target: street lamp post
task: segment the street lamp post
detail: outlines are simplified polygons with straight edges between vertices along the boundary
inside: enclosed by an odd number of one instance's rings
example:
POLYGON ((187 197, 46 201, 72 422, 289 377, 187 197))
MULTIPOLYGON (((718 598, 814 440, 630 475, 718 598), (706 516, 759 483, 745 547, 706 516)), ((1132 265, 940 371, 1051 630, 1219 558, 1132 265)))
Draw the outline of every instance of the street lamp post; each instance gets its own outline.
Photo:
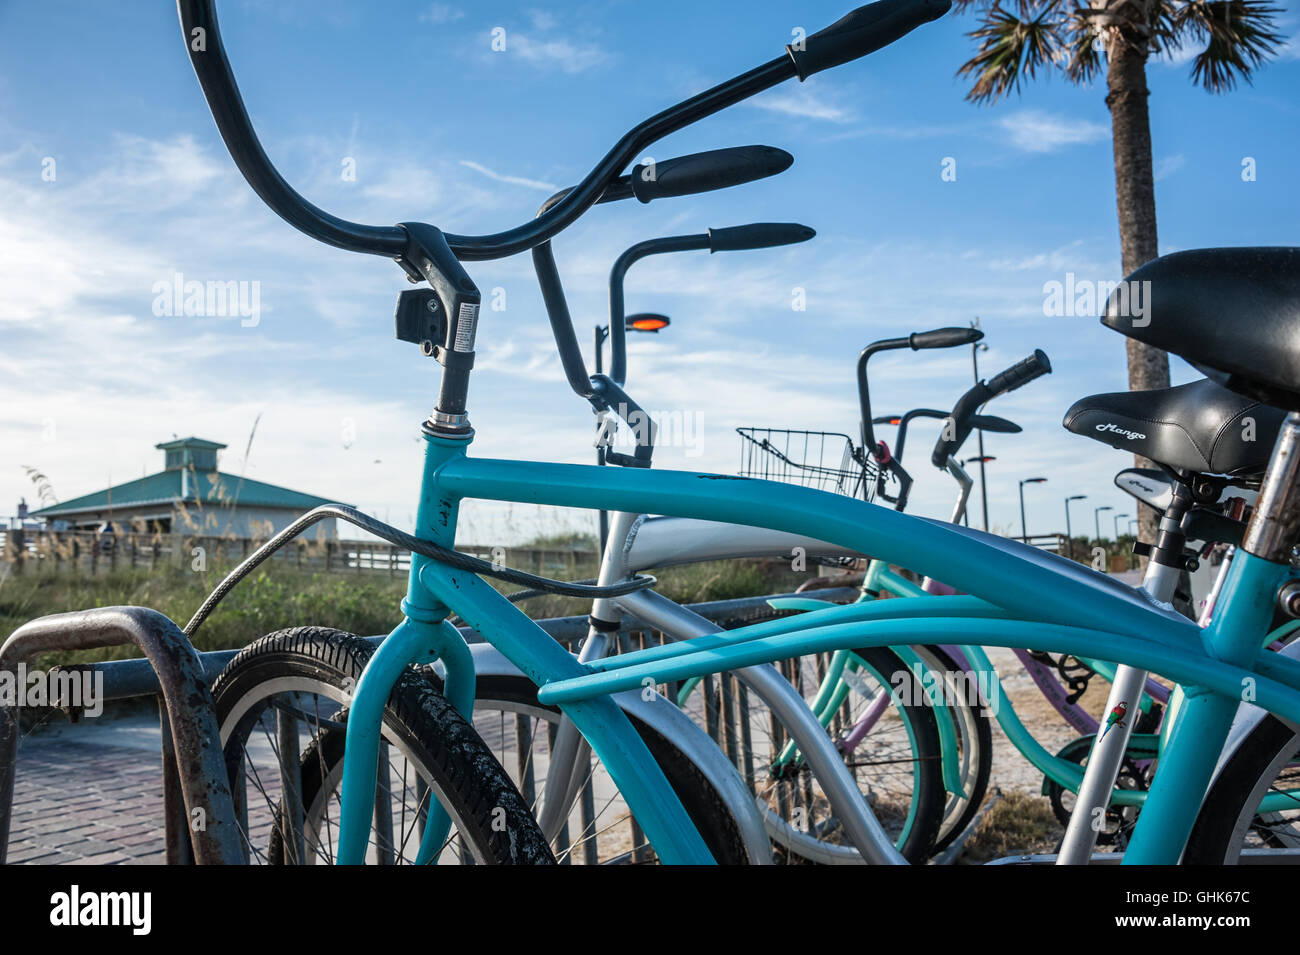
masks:
POLYGON ((1079 494, 1065 497, 1065 512, 1067 528, 1067 546, 1068 556, 1073 560, 1073 551, 1072 534, 1070 514, 1070 503, 1074 501, 1086 499, 1086 495, 1079 494))
POLYGON ((1033 478, 1019 480, 1019 493, 1020 509, 1022 528, 1022 542, 1027 542, 1027 534, 1025 514, 1023 489, 1026 484, 1032 484, 1045 483, 1048 479, 1044 477, 1035 477, 1033 478))
POLYGON ((596 374, 603 374, 603 346, 609 335, 609 330, 607 325, 600 325, 598 324, 594 326, 594 346, 595 352, 594 369, 596 374))
MULTIPOLYGON (((977 429, 978 452, 982 510, 982 529, 987 532, 989 528, 985 462, 992 459, 986 458, 982 430, 977 429)), ((978 365, 978 351, 987 350, 989 345, 974 341, 971 345, 971 352, 974 383, 978 384, 980 380, 978 365)), ((978 315, 971 323, 971 327, 976 328, 980 327, 978 315)))
POLYGON ((1101 511, 1109 511, 1115 509, 1111 506, 1101 506, 1096 508, 1095 509, 1095 520, 1096 538, 1100 544, 1103 539, 1100 533, 1099 515, 1101 511))
POLYGON ((1115 532, 1115 539, 1118 544, 1119 538, 1119 533, 1118 524, 1121 519, 1129 517, 1126 513, 1120 514, 1113 515, 1114 528, 1115 532))
MULTIPOLYGON (((664 315, 653 313, 639 313, 625 317, 624 330, 646 333, 656 333, 670 325, 670 319, 664 315)), ((596 374, 603 374, 603 346, 609 335, 609 325, 595 325, 594 330, 594 365, 596 374)), ((608 511, 599 510, 599 544, 602 554, 608 535, 608 511)), ((596 462, 599 467, 605 465, 605 449, 601 440, 605 436, 599 435, 596 451, 596 462)))
MULTIPOLYGON (((985 465, 996 460, 995 456, 982 454, 977 456, 973 456, 965 459, 960 462, 963 469, 972 463, 979 463, 981 475, 984 474, 985 465)), ((970 526, 969 515, 969 508, 967 508, 963 515, 963 519, 966 526, 970 526)), ((981 487, 983 490, 983 481, 981 481, 981 487)))

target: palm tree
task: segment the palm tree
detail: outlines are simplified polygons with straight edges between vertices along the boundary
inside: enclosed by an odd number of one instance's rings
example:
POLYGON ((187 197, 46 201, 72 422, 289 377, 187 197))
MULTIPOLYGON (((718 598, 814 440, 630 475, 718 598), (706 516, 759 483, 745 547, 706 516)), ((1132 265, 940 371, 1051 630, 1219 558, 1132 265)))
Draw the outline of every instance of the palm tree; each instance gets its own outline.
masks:
MULTIPOLYGON (((1089 85, 1105 66, 1107 89, 1106 102, 1111 115, 1116 192, 1123 270, 1126 275, 1158 255, 1158 245, 1146 65, 1151 57, 1203 46, 1191 61, 1191 81, 1212 93, 1231 92, 1239 79, 1249 82, 1253 71, 1277 50, 1285 38, 1273 29, 1280 9, 1260 0, 1012 0, 954 0, 959 12, 974 8, 981 22, 969 35, 978 43, 977 53, 957 71, 973 81, 967 99, 987 105, 1019 89, 1021 82, 1056 67, 1070 82, 1089 85)), ((1146 390, 1170 386, 1167 354, 1150 346, 1128 338, 1127 355, 1130 390, 1146 390)), ((1142 504, 1140 526, 1142 539, 1155 540, 1155 512, 1142 504)), ((1151 464, 1137 455, 1138 466, 1151 464)))

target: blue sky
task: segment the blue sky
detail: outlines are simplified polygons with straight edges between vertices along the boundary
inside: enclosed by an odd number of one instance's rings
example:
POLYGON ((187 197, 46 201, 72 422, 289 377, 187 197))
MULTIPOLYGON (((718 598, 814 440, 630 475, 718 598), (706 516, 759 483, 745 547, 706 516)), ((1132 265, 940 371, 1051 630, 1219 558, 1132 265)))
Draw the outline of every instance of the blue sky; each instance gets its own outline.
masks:
MULTIPOLYGON (((186 58, 171 4, 0 1, 0 515, 34 491, 21 466, 40 467, 64 500, 159 468, 156 442, 189 433, 229 443, 223 468, 356 504, 405 527, 412 521, 421 449, 417 429, 435 397, 438 367, 392 337, 393 300, 407 286, 394 264, 317 245, 263 209, 226 156, 186 58), (156 287, 180 272, 186 280, 259 283, 260 320, 155 314, 156 287), (257 415, 262 416, 246 463, 243 449, 257 415)), ((669 255, 637 265, 628 280, 628 309, 671 314, 670 331, 632 340, 630 390, 643 405, 691 423, 683 441, 658 453, 659 466, 728 471, 738 464, 737 425, 855 431, 854 355, 870 340, 980 318, 989 345, 981 369, 990 374, 1039 346, 1051 356, 1056 373, 989 407, 1022 423, 1024 435, 989 438, 991 523, 1017 530, 1016 479, 1044 475, 1049 484, 1027 489, 1030 531, 1062 530, 1064 495, 1089 494, 1075 521, 1091 525, 1092 506, 1135 509, 1109 482, 1128 456, 1063 432, 1059 420, 1076 397, 1125 387, 1124 340, 1091 317, 1044 317, 1044 282, 1121 278, 1105 88, 1076 88, 1054 76, 991 108, 968 105, 956 69, 971 52, 972 17, 951 16, 860 62, 779 88, 672 137, 649 152, 654 158, 760 142, 793 152, 795 166, 777 178, 702 197, 598 207, 555 242, 582 341, 604 316, 607 269, 620 250, 640 239, 757 221, 803 221, 820 234, 805 246, 753 253, 669 255), (792 310, 792 289, 806 289, 807 311, 792 310), (956 160, 956 181, 940 177, 946 156, 956 160)), ((848 9, 834 2, 365 3, 282 1, 221 3, 226 44, 261 139, 290 182, 332 213, 376 224, 421 218, 453 232, 490 232, 521 223, 554 188, 572 183, 640 118, 779 54, 796 26, 816 31, 848 9), (506 52, 491 50, 492 28, 505 28, 506 52)), ((1149 69, 1161 252, 1211 245, 1296 244, 1300 211, 1300 14, 1284 0, 1287 47, 1249 86, 1219 98, 1192 87, 1185 56, 1149 69), (1255 160, 1256 180, 1242 181, 1243 158, 1255 160)), ((591 413, 564 385, 527 255, 470 267, 484 294, 504 289, 504 311, 484 311, 470 405, 481 455, 588 461, 591 413)), ((969 353, 904 353, 879 360, 872 396, 881 412, 950 405, 970 383, 969 353)), ((481 544, 579 523, 580 518, 478 508, 464 534, 481 544)), ((919 429, 910 451, 917 513, 946 514, 953 486, 924 462, 933 431, 919 429)), ((1175 361, 1175 382, 1195 375, 1175 361)))

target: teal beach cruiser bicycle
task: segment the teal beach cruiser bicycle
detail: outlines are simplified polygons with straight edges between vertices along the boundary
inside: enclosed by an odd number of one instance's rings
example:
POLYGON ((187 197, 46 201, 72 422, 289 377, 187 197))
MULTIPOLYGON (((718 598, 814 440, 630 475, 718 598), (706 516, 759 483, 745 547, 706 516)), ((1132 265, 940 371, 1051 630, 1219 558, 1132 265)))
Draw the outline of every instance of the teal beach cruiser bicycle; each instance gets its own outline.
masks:
MULTIPOLYGON (((864 56, 947 11, 947 0, 886 0, 860 8, 780 57, 663 112, 631 130, 582 181, 543 214, 507 232, 486 236, 451 235, 419 222, 373 227, 339 219, 311 205, 285 182, 258 143, 231 73, 210 0, 179 0, 184 35, 203 31, 206 43, 188 52, 226 145, 250 184, 269 206, 302 232, 338 248, 395 259, 410 278, 430 285, 416 335, 443 368, 437 405, 423 426, 425 461, 415 533, 406 534, 344 507, 322 507, 294 523, 234 572, 196 615, 195 627, 245 572, 314 521, 332 514, 409 548, 413 556, 402 622, 374 651, 339 660, 349 640, 319 631, 244 651, 269 663, 224 721, 237 724, 272 711, 291 722, 309 715, 294 703, 306 691, 338 700, 339 711, 317 716, 345 728, 334 861, 355 864, 394 850, 369 838, 394 780, 379 771, 385 751, 397 748, 425 773, 408 785, 425 794, 411 823, 417 862, 448 858, 449 836, 479 861, 536 861, 550 856, 536 822, 515 812, 499 765, 475 764, 470 779, 444 752, 459 745, 472 763, 478 750, 463 732, 477 692, 473 656, 447 618, 455 612, 537 686, 539 704, 558 707, 601 761, 662 862, 716 862, 718 833, 702 831, 684 779, 674 780, 612 695, 650 694, 658 685, 840 649, 937 644, 1025 647, 1120 663, 1177 681, 1186 695, 1125 854, 1125 863, 1166 863, 1223 852, 1220 861, 1242 855, 1240 832, 1253 831, 1258 793, 1291 765, 1296 735, 1265 740, 1266 729, 1300 721, 1300 662, 1261 646, 1278 602, 1300 613, 1300 586, 1289 563, 1300 522, 1300 252, 1284 248, 1183 252, 1153 261, 1132 278, 1153 283, 1151 321, 1138 327, 1113 307, 1102 320, 1113 329, 1182 355, 1228 386, 1287 410, 1255 509, 1208 626, 1204 629, 1131 587, 1025 544, 814 489, 732 476, 647 469, 653 438, 605 468, 472 458, 468 394, 479 327, 479 293, 463 264, 541 248, 594 204, 634 194, 624 170, 650 143, 758 92, 864 56), (483 579, 487 575, 594 599, 611 599, 650 587, 644 576, 611 586, 548 582, 471 558, 454 550, 459 503, 467 499, 523 502, 746 525, 811 537, 854 553, 880 555, 964 592, 839 606, 600 659, 577 660, 483 579), (1220 753, 1239 705, 1246 700, 1274 715, 1247 747, 1251 760, 1216 773, 1220 753), (1235 812, 1201 812, 1206 793, 1230 778, 1237 788, 1214 796, 1235 812), (413 670, 436 659, 446 677, 441 695, 413 670), (1239 316, 1228 333, 1220 320, 1224 313, 1239 316)), ((613 379, 582 375, 584 398, 620 418, 639 409, 613 379)), ((859 848, 869 862, 903 861, 891 838, 877 822, 859 848)), ((583 366, 572 323, 555 322, 552 329, 571 381, 583 366)), ((295 819, 286 829, 298 840, 308 824, 295 819)), ((1245 854, 1289 851, 1271 844, 1245 854)))

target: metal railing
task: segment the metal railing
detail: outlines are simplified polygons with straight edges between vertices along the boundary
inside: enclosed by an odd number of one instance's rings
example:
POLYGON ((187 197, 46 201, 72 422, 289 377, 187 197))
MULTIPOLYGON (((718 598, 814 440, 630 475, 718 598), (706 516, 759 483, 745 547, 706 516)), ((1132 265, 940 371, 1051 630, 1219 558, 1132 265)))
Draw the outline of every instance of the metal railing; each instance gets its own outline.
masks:
MULTIPOLYGON (((152 570, 169 566, 193 567, 199 561, 205 567, 232 566, 253 553, 266 539, 180 533, 139 533, 99 534, 89 531, 0 531, 0 562, 13 574, 79 573, 93 576, 122 569, 152 570)), ((385 541, 322 539, 300 539, 274 553, 270 559, 282 564, 291 564, 305 572, 357 572, 404 576, 410 569, 410 551, 385 541)), ((594 549, 579 547, 509 547, 461 546, 461 551, 493 561, 548 576, 566 576, 581 568, 595 569, 598 563, 594 549)))

